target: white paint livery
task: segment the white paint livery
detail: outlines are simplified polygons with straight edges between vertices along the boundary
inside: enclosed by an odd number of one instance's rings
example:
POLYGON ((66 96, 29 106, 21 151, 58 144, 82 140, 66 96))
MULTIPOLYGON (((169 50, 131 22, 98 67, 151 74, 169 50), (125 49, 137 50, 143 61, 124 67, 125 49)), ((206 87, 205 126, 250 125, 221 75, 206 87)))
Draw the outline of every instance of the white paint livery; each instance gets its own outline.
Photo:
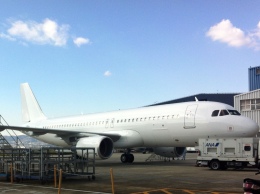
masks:
MULTIPOLYGON (((64 147, 95 147, 97 156, 102 159, 108 159, 112 154, 114 148, 121 148, 128 149, 138 147, 179 147, 196 146, 199 138, 239 137, 251 137, 255 136, 259 129, 258 125, 253 121, 238 114, 233 107, 222 103, 197 101, 156 106, 145 107, 127 110, 122 110, 110 112, 69 117, 52 119, 47 119, 43 113, 35 97, 28 84, 28 83, 21 84, 22 106, 22 111, 23 117, 27 123, 20 127, 14 126, 0 126, 0 130, 9 129, 18 130, 44 142, 64 147), (221 115, 223 110, 226 114, 221 115), (214 111, 219 114, 213 115, 214 111)), ((122 162, 133 162, 133 155, 128 153, 121 156, 122 162)))

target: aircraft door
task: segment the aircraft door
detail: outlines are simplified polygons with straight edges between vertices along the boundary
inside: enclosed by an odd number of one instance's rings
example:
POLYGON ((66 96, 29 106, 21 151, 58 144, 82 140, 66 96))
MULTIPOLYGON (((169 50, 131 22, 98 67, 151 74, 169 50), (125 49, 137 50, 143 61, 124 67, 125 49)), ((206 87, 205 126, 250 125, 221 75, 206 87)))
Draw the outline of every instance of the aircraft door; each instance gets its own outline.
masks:
POLYGON ((187 106, 185 113, 184 120, 184 128, 195 128, 196 126, 195 121, 195 117, 197 109, 197 106, 199 105, 191 105, 187 106))

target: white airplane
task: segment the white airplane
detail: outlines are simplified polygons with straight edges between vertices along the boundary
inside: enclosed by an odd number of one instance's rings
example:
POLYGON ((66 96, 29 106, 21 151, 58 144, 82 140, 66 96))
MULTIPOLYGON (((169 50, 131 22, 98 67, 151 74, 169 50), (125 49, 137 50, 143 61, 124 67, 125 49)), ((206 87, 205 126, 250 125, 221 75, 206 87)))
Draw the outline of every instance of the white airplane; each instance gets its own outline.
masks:
MULTIPOLYGON (((22 126, 0 126, 0 130, 9 129, 18 130, 41 141, 51 144, 64 147, 78 147, 95 148, 96 158, 107 159, 113 154, 113 148, 122 148, 127 151, 120 157, 123 163, 132 163, 135 157, 130 152, 131 148, 142 147, 150 147, 163 153, 169 150, 177 157, 182 155, 186 151, 186 147, 193 147, 197 145, 199 138, 238 137, 254 137, 259 130, 259 126, 252 120, 243 116, 232 107, 226 104, 215 102, 198 101, 155 106, 143 107, 134 109, 76 116, 52 119, 48 119, 43 113, 28 83, 21 84, 22 112, 23 120, 27 122, 22 126)), ((77 154, 82 156, 82 152, 77 154)))

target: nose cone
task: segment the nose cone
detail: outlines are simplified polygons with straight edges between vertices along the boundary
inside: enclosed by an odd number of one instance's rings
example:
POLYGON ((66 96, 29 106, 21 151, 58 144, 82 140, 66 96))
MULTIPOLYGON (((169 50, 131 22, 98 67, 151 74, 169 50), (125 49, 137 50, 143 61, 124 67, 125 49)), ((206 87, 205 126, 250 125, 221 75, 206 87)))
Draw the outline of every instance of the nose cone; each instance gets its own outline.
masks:
POLYGON ((245 118, 245 122, 243 122, 244 129, 241 129, 244 131, 244 135, 246 136, 250 136, 251 137, 256 136, 256 135, 259 131, 259 125, 254 121, 246 117, 245 118))

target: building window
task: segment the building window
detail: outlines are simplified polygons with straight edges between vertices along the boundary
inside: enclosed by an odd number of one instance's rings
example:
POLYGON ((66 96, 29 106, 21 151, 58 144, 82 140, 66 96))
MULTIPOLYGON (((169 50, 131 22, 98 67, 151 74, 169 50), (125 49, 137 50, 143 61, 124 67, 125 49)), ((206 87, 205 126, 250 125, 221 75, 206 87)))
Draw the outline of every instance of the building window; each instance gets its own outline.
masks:
POLYGON ((256 99, 242 100, 241 101, 241 106, 240 104, 241 111, 255 110, 260 109, 260 98, 256 99))
POLYGON ((260 68, 257 68, 256 71, 256 75, 260 75, 260 68))

